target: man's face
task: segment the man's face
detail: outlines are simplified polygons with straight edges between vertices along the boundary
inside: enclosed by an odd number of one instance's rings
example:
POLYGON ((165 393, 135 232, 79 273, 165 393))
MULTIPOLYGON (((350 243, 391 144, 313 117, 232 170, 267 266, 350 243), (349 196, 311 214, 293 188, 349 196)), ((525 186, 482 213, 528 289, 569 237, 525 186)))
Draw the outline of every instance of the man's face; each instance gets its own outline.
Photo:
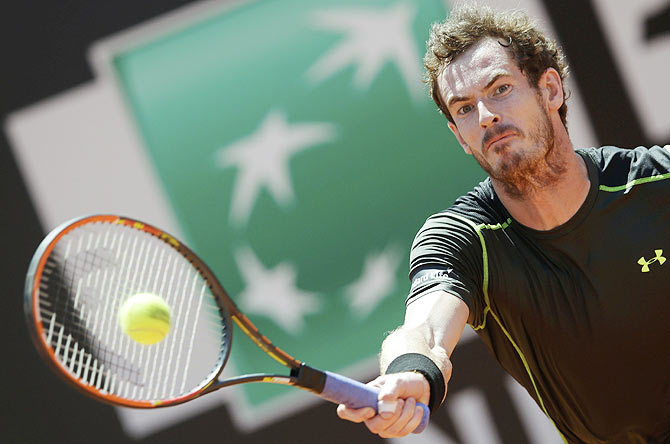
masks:
POLYGON ((474 45, 448 65, 438 79, 438 84, 442 98, 454 120, 449 126, 467 153, 473 155, 484 170, 494 179, 511 187, 508 191, 522 194, 525 184, 541 182, 544 170, 548 167, 549 157, 554 145, 554 132, 541 90, 531 86, 506 48, 500 45, 496 39, 486 38, 474 45))

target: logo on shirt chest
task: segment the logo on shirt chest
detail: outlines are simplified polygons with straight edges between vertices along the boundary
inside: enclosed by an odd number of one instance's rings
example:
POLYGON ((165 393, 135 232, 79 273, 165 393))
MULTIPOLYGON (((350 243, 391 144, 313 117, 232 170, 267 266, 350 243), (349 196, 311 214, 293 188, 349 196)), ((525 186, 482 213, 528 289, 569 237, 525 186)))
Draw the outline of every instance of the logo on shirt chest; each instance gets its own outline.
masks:
POLYGON ((639 259, 637 263, 642 266, 641 272, 645 273, 650 271, 650 265, 657 262, 661 265, 665 264, 666 258, 662 255, 664 250, 660 249, 655 250, 656 256, 651 259, 647 261, 644 256, 639 259))

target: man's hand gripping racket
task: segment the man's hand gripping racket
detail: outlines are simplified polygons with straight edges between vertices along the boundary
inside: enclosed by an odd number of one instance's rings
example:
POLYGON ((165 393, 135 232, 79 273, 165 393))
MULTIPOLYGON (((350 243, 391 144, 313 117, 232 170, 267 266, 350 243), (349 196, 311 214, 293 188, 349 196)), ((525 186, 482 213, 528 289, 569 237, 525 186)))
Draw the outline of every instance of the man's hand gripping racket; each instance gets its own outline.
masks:
MULTIPOLYGON (((378 389, 338 374, 313 368, 287 354, 273 344, 240 312, 209 268, 188 248, 170 235, 145 223, 112 215, 97 215, 70 221, 53 230, 39 246, 30 264, 25 287, 25 312, 35 345, 52 368, 74 387, 99 400, 128 407, 153 408, 179 404, 227 386, 252 382, 276 383, 295 386, 312 392, 329 401, 353 408, 371 407, 378 411, 378 389), (226 379, 218 379, 230 354, 234 322, 256 345, 276 361, 290 369, 287 375, 263 373, 249 374, 226 379), (141 295, 139 310, 134 316, 124 314, 123 320, 137 330, 129 332, 120 327, 119 313, 128 311, 123 305, 132 295, 141 295), (162 300, 159 304, 152 302, 155 295, 162 300)), ((414 432, 418 433, 427 427, 429 408, 421 403, 423 418, 414 432)))

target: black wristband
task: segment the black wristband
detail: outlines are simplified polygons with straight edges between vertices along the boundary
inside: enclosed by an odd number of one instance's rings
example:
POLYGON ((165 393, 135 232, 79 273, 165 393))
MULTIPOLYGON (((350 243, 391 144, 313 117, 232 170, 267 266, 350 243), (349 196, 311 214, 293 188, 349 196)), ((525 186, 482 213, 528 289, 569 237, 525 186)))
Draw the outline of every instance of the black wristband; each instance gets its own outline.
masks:
POLYGON ((441 371, 433 361, 425 355, 417 353, 408 353, 396 357, 389 365, 386 370, 386 374, 406 372, 419 372, 427 379, 430 389, 430 397, 428 406, 432 415, 435 410, 440 407, 446 392, 446 388, 444 378, 441 371))

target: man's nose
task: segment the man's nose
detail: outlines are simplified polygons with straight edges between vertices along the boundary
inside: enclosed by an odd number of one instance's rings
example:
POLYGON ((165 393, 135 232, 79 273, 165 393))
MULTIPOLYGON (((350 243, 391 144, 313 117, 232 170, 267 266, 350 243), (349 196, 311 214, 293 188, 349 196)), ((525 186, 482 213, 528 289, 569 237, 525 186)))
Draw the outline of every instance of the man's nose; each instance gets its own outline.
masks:
POLYGON ((500 123, 500 116, 494 111, 489 108, 484 102, 480 100, 477 104, 480 126, 483 128, 487 128, 496 123, 500 123))

